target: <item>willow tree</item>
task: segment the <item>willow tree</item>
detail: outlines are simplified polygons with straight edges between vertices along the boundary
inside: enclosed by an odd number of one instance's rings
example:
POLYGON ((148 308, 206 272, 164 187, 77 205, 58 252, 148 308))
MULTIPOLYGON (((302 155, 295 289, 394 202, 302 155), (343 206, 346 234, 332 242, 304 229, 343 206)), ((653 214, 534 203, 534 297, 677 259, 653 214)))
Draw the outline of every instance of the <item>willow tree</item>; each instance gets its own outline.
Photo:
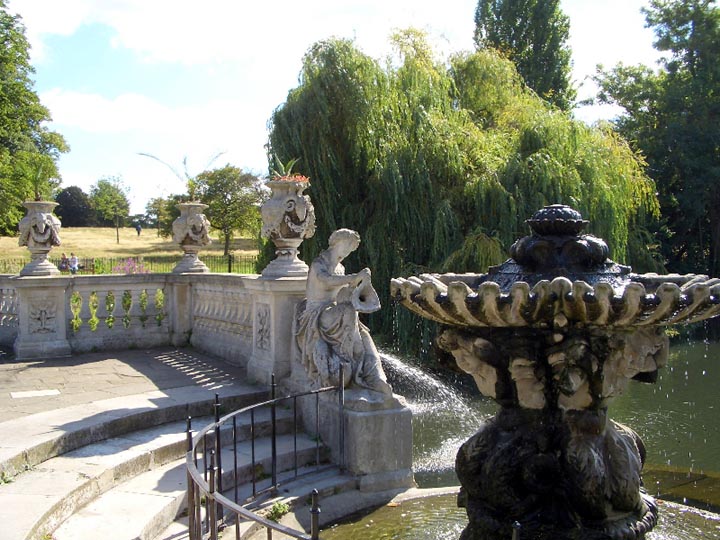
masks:
MULTIPOLYGON (((399 54, 396 62, 381 63, 363 54, 350 41, 334 39, 317 43, 306 53, 298 87, 292 90, 271 118, 270 151, 282 160, 300 158, 295 168, 311 178, 310 194, 317 209, 317 234, 302 249, 309 260, 323 248, 331 231, 342 226, 359 230, 363 240, 349 266, 369 266, 382 299, 387 307, 390 277, 416 271, 486 271, 488 265, 501 262, 514 239, 529 232, 523 221, 544 204, 565 203, 574 206, 593 222, 593 231, 609 240, 615 260, 653 262, 643 242, 643 221, 658 212, 652 183, 643 173, 643 163, 622 140, 607 130, 588 127, 553 108, 526 88, 512 63, 489 49, 455 56, 446 64, 437 61, 418 31, 406 31, 393 37, 399 54)), ((393 326, 392 310, 383 310, 372 326, 388 336, 393 326)))

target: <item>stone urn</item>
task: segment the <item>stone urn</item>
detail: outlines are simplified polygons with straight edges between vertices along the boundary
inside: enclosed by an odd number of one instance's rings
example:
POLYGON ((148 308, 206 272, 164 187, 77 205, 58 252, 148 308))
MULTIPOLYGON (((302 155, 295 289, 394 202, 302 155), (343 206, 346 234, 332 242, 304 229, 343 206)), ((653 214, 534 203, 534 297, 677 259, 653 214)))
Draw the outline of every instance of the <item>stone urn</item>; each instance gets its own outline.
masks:
POLYGON ((52 213, 58 203, 51 201, 26 201, 22 204, 27 210, 26 216, 22 218, 18 226, 19 230, 19 246, 26 246, 31 254, 31 261, 20 270, 20 276, 51 276, 60 275, 58 268, 48 260, 48 254, 53 247, 61 244, 59 234, 62 222, 52 213))
POLYGON ((173 268, 172 273, 209 273, 208 267, 198 258, 198 254, 201 249, 212 242, 209 236, 210 224, 203 211, 209 206, 197 201, 177 204, 181 214, 173 223, 172 227, 173 233, 173 241, 179 244, 184 253, 183 259, 173 268))
POLYGON ((646 452, 640 437, 631 429, 611 420, 607 410, 614 397, 622 393, 630 380, 653 382, 667 358, 668 341, 664 327, 668 325, 698 321, 720 314, 720 280, 700 275, 640 275, 608 258, 609 248, 603 240, 580 232, 587 223, 578 212, 566 206, 554 205, 541 209, 528 222, 533 232, 512 245, 509 260, 483 274, 428 274, 392 280, 391 293, 405 308, 441 324, 438 347, 452 354, 458 366, 473 377, 481 392, 497 401, 501 410, 459 449, 455 468, 462 487, 457 504, 466 508, 469 522, 462 534, 462 540, 506 540, 520 527, 520 537, 538 540, 634 540, 644 538, 657 522, 657 505, 644 489, 641 474, 646 452))
POLYGON ((308 179, 303 176, 296 175, 287 177, 282 177, 269 180, 266 184, 271 190, 272 194, 270 199, 261 206, 262 227, 262 235, 271 239, 276 248, 276 258, 262 271, 262 276, 270 278, 287 277, 299 277, 306 276, 308 272, 308 266, 298 256, 298 248, 304 239, 312 237, 315 232, 315 216, 314 209, 309 196, 302 193, 310 186, 308 179))

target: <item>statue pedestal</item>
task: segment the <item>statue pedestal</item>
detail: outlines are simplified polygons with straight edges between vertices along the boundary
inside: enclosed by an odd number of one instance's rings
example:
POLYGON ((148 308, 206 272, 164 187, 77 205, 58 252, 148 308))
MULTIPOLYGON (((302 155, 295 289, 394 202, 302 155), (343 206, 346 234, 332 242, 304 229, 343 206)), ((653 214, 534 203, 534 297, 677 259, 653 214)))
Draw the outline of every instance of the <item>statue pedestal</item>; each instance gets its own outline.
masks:
POLYGON ((340 404, 336 392, 321 394, 318 402, 319 422, 314 399, 304 399, 301 405, 304 428, 307 433, 319 435, 323 443, 330 447, 333 461, 358 478, 358 486, 361 491, 374 492, 415 486, 412 468, 412 413, 401 396, 386 396, 377 392, 353 389, 345 391, 345 405, 340 417, 340 404), (342 416, 344 431, 341 435, 339 421, 342 416))

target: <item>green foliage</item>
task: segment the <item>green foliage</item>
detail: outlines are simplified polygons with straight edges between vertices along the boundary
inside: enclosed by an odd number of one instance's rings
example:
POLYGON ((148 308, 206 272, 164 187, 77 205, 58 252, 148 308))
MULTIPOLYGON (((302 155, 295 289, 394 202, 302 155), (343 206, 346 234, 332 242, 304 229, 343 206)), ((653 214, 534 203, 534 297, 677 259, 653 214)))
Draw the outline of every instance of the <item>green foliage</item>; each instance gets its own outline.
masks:
POLYGON ((221 168, 210 171, 205 171, 196 177, 196 186, 202 202, 208 205, 207 212, 208 218, 213 228, 220 231, 224 244, 224 255, 228 255, 230 244, 235 231, 241 231, 255 236, 260 230, 260 221, 259 204, 261 200, 261 193, 259 187, 259 179, 252 174, 244 172, 238 168, 228 164, 221 168))
POLYGON ((61 220, 63 227, 81 227, 92 226, 95 221, 94 211, 92 208, 89 197, 80 187, 75 186, 71 186, 59 191, 54 200, 60 205, 55 209, 55 213, 61 220))
POLYGON ((116 228, 117 236, 117 241, 119 244, 119 228, 123 221, 127 216, 129 212, 129 202, 127 196, 127 189, 122 183, 121 179, 114 177, 109 177, 98 180, 91 189, 90 198, 91 206, 100 218, 113 222, 116 228))
POLYGON ((50 113, 41 103, 33 88, 32 75, 34 71, 29 62, 29 47, 20 17, 8 14, 4 0, 0 0, 0 106, 0 233, 13 234, 23 214, 21 203, 26 199, 48 198, 59 182, 59 175, 56 164, 59 154, 70 150, 61 135, 47 129, 43 124, 50 119, 50 113))
POLYGON ((277 501, 271 507, 267 514, 267 519, 277 522, 284 516, 289 513, 290 509, 289 505, 281 501, 277 501))
MULTIPOLYGON (((361 232, 362 244, 346 263, 350 271, 369 265, 384 306, 389 304, 389 282, 392 277, 425 271, 486 271, 489 264, 499 264, 513 241, 529 232, 524 220, 545 204, 564 203, 574 206, 591 222, 592 232, 607 238, 616 260, 633 264, 640 253, 646 253, 635 230, 642 231, 658 210, 653 185, 643 173, 643 161, 608 128, 592 128, 551 107, 524 86, 512 63, 489 48, 451 58, 448 66, 437 62, 417 31, 405 31, 393 37, 399 51, 399 64, 382 66, 356 49, 349 40, 330 40, 314 44, 305 57, 299 86, 290 92, 285 103, 275 111, 271 122, 270 151, 283 159, 299 155, 303 173, 311 178, 309 193, 317 210, 317 234, 302 246, 303 257, 309 261, 323 249, 332 230, 345 226, 361 232), (638 253, 627 251, 631 243, 638 253)), ((389 337, 393 332, 392 312, 386 309, 370 321, 375 331, 389 337)))
POLYGON ((494 48, 516 64, 517 70, 527 84, 531 88, 541 97, 563 110, 569 110, 572 106, 576 93, 570 82, 571 68, 571 52, 567 44, 569 37, 569 20, 560 7, 560 0, 479 0, 475 15, 475 42, 478 48, 494 48))
POLYGON ((152 224, 156 228, 157 236, 169 236, 169 231, 172 222, 168 223, 168 219, 171 213, 168 207, 168 200, 162 197, 157 197, 149 200, 146 206, 146 221, 152 224))
POLYGON ((720 192, 716 187, 720 169, 720 155, 718 148, 720 125, 716 120, 720 115, 720 66, 717 61, 720 50, 720 11, 711 0, 652 0, 648 9, 643 10, 648 24, 656 34, 655 48, 667 54, 657 72, 645 66, 625 66, 621 64, 608 71, 601 71, 596 79, 600 86, 598 101, 620 105, 625 111, 614 123, 617 129, 647 160, 649 173, 656 182, 663 220, 657 231, 662 241, 662 253, 669 269, 678 272, 704 271, 714 275, 720 275, 720 192))

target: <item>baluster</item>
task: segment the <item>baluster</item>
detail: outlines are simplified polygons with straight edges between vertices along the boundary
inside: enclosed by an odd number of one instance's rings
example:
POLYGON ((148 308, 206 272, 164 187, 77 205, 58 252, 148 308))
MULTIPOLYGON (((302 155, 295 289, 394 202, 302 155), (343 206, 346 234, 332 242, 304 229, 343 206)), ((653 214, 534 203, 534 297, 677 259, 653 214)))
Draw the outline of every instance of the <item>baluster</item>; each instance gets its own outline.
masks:
POLYGON ((131 304, 128 313, 130 320, 130 325, 140 325, 143 313, 141 305, 141 295, 144 289, 130 289, 131 300, 131 304))
POLYGON ((87 290, 79 290, 80 304, 80 309, 78 317, 82 320, 79 330, 80 331, 84 330, 82 328, 89 329, 87 324, 91 316, 90 309, 90 299, 91 291, 87 290))
POLYGON ((112 315, 113 319, 113 328, 117 328, 118 326, 123 324, 122 321, 124 314, 124 310, 122 306, 123 297, 124 291, 122 290, 114 289, 108 292, 112 292, 114 304, 112 311, 109 311, 108 316, 112 315))
POLYGON ((97 302, 98 304, 96 312, 96 316, 99 321, 98 324, 98 330, 104 327, 107 328, 106 322, 109 315, 109 312, 107 308, 107 301, 108 291, 96 291, 97 302))

